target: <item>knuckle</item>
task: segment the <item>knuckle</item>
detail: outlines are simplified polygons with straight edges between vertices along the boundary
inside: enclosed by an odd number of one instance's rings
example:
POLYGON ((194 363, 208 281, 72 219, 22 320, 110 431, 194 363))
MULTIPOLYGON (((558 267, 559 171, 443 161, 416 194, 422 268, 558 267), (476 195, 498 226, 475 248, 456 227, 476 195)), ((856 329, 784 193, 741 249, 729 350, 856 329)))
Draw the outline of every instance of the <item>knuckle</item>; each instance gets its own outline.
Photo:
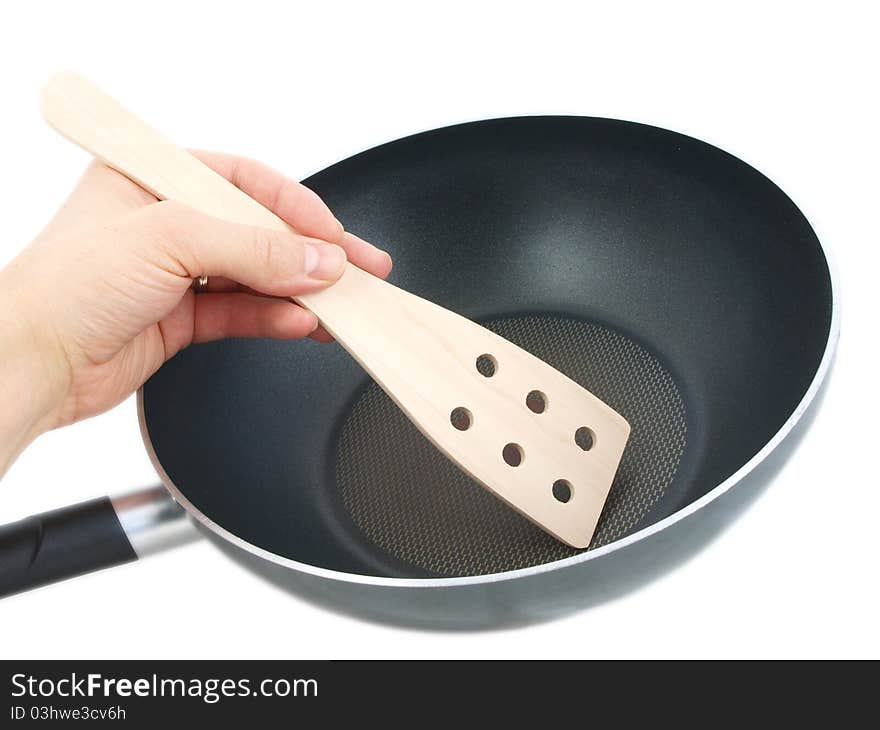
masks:
POLYGON ((274 271, 277 265, 279 256, 278 245, 274 238, 269 231, 259 228, 255 228, 252 232, 252 242, 254 259, 263 270, 270 271, 274 271))
POLYGON ((306 197, 304 193, 307 189, 296 181, 285 178, 277 185, 275 192, 272 209, 277 211, 286 210, 297 207, 300 202, 306 197))
POLYGON ((300 266, 298 251, 300 247, 290 240, 290 237, 278 232, 269 229, 255 228, 252 235, 252 241, 255 259, 264 271, 278 277, 287 277, 300 266))

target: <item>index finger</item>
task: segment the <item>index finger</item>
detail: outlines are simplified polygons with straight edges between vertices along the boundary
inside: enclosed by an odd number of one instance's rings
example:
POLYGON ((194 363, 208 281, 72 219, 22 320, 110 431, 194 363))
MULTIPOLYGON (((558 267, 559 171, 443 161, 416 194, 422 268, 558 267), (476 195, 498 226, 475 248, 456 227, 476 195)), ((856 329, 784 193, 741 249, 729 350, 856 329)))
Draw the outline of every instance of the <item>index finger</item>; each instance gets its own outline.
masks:
POLYGON ((333 243, 340 243, 345 229, 317 194, 299 183, 288 178, 267 165, 255 160, 211 151, 193 150, 193 154, 205 164, 262 205, 270 210, 303 235, 318 238, 333 243))
POLYGON ((255 160, 212 151, 194 150, 193 154, 212 169, 293 227, 298 233, 340 245, 345 251, 351 263, 380 278, 386 278, 393 266, 389 254, 355 235, 347 232, 318 195, 301 184, 286 177, 272 168, 255 160))

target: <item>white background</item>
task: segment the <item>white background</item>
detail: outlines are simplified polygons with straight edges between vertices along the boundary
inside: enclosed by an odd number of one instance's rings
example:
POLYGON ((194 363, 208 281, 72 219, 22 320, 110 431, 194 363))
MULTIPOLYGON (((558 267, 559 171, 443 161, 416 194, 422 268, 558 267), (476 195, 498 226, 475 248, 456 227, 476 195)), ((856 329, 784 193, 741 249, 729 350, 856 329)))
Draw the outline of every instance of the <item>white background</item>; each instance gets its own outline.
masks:
MULTIPOLYGON (((0 602, 1 657, 237 657, 270 658, 409 657, 619 657, 880 656, 878 580, 877 344, 878 210, 877 21, 868 14, 869 3, 730 4, 725 12, 714 4, 540 3, 339 3, 155 2, 18 3, 4 13, 0 41, 3 102, 0 264, 24 247, 57 207, 85 164, 87 157, 44 127, 37 110, 38 88, 52 72, 69 67, 82 71, 182 144, 233 151, 264 159, 298 178, 369 146, 420 130, 471 119, 528 113, 566 113, 616 117, 651 123, 702 138, 745 159, 771 177, 798 203, 838 262, 844 299, 843 334, 829 389, 813 427, 775 481, 736 523, 684 566, 617 600, 528 628, 456 633, 424 632, 362 621, 301 602, 240 568, 204 542, 0 602)), ((102 494, 117 493, 157 481, 140 442, 133 399, 112 412, 37 440, 0 483, 0 522, 102 494)))

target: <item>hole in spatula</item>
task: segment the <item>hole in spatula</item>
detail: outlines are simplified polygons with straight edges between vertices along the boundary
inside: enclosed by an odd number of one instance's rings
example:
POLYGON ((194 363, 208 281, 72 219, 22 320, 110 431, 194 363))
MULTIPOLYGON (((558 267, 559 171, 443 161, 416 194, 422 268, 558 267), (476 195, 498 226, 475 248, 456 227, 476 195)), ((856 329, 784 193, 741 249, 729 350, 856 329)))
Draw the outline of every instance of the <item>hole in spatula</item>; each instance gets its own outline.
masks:
POLYGON ((572 486, 567 480, 559 479, 554 482, 552 486, 552 494, 556 500, 562 503, 566 503, 572 498, 572 486))
POLYGON ((509 466, 516 467, 520 465, 524 458, 524 452, 521 446, 515 443, 509 443, 502 449, 502 455, 504 460, 509 466))
POLYGON ((526 404, 530 411, 537 414, 543 413, 547 407, 547 398, 543 392, 536 390, 531 390, 526 397, 526 404))
POLYGON ((492 355, 484 354, 478 357, 476 361, 476 368, 479 373, 485 377, 491 377, 497 372, 497 361, 492 355))
POLYGON ((594 447, 596 438, 594 433, 589 427, 579 427, 575 433, 575 442, 583 451, 588 451, 594 447))
POLYGON ((457 407, 450 413, 450 422, 458 431, 465 431, 469 429, 473 422, 473 417, 470 411, 463 407, 457 407))

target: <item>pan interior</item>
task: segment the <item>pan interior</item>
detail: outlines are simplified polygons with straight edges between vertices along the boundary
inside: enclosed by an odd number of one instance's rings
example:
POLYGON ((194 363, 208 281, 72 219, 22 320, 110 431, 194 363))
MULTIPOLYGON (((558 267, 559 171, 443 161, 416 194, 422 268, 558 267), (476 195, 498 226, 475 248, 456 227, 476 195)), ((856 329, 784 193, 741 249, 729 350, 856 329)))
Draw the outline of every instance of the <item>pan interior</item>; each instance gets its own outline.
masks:
MULTIPOLYGON (((550 562, 582 552, 554 539, 489 493, 443 456, 415 427, 376 384, 371 382, 358 396, 342 427, 334 453, 335 484, 351 522, 379 549, 406 563, 436 576, 451 577, 502 572, 550 562)), ((661 360, 631 338, 605 326, 569 317, 537 314, 488 320, 483 325, 540 357, 604 400, 630 421, 632 434, 590 548, 607 544, 632 531, 665 493, 678 469, 686 445, 687 425, 684 400, 674 379, 661 360)))

